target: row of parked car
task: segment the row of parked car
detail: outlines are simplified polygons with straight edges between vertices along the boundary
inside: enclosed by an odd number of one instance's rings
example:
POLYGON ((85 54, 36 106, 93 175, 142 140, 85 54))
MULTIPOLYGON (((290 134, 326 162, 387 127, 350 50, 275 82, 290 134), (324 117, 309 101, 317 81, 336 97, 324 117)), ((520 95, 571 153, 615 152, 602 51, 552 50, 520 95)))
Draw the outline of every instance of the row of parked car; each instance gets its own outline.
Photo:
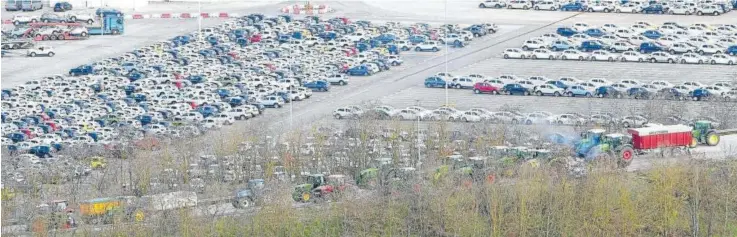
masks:
POLYGON ((615 82, 602 78, 593 78, 586 81, 571 77, 563 77, 556 79, 552 79, 542 76, 532 76, 526 79, 513 75, 503 75, 497 78, 489 77, 478 74, 472 74, 465 76, 453 76, 447 73, 442 72, 425 79, 424 86, 430 88, 443 88, 470 89, 476 94, 536 95, 541 96, 595 97, 604 98, 660 99, 706 101, 716 100, 729 101, 737 101, 737 86, 728 81, 719 82, 709 85, 694 81, 685 82, 679 85, 660 80, 648 82, 644 82, 633 79, 626 79, 615 82))
POLYGON ((92 24, 98 21, 99 17, 92 13, 81 11, 77 12, 68 12, 63 14, 55 13, 45 13, 41 15, 34 15, 20 14, 14 15, 11 21, 15 26, 23 25, 31 23, 83 23, 92 24))
POLYGON ((137 49, 120 56, 106 59, 71 69, 67 76, 57 75, 29 81, 24 85, 3 91, 3 143, 19 151, 31 150, 35 147, 60 147, 53 144, 106 144, 115 142, 121 137, 129 137, 136 142, 151 136, 182 136, 185 132, 213 129, 262 114, 268 108, 281 108, 287 103, 308 99, 314 91, 329 91, 332 85, 348 85, 350 76, 367 76, 401 65, 400 51, 391 43, 394 39, 376 43, 390 34, 401 35, 405 30, 399 22, 376 25, 366 21, 351 22, 348 18, 335 18, 324 20, 311 15, 299 21, 288 16, 269 17, 259 14, 252 14, 220 25, 137 49), (121 131, 134 131, 124 136, 121 131))
POLYGON ((339 119, 352 119, 370 116, 381 119, 396 119, 412 121, 444 121, 467 122, 484 122, 514 124, 525 124, 529 125, 536 124, 564 125, 575 126, 594 125, 632 127, 640 127, 649 122, 649 119, 644 115, 631 115, 619 117, 611 113, 597 113, 589 115, 585 115, 578 113, 573 113, 555 114, 544 111, 538 111, 527 113, 512 111, 492 111, 482 108, 472 108, 468 110, 460 110, 452 107, 444 106, 434 109, 427 109, 420 106, 411 106, 403 109, 394 107, 387 105, 383 105, 370 109, 365 109, 358 106, 349 106, 337 108, 333 113, 334 118, 339 119))
POLYGON ((478 4, 479 8, 503 8, 510 9, 558 11, 596 12, 611 13, 632 13, 655 14, 692 15, 711 15, 716 16, 727 13, 734 9, 737 9, 737 1, 730 0, 714 1, 710 0, 690 1, 683 0, 667 1, 633 1, 625 0, 617 1, 613 0, 595 1, 570 1, 548 0, 485 0, 478 4))
POLYGON ((505 58, 530 59, 611 61, 634 62, 657 62, 703 64, 703 63, 733 65, 737 63, 737 26, 730 24, 713 25, 695 24, 688 26, 679 24, 675 22, 668 22, 659 26, 645 22, 638 22, 628 27, 623 27, 613 24, 605 24, 601 27, 589 25, 585 23, 576 23, 572 26, 559 27, 555 33, 546 33, 541 36, 532 38, 524 42, 521 48, 514 48, 506 49, 501 55, 505 58))

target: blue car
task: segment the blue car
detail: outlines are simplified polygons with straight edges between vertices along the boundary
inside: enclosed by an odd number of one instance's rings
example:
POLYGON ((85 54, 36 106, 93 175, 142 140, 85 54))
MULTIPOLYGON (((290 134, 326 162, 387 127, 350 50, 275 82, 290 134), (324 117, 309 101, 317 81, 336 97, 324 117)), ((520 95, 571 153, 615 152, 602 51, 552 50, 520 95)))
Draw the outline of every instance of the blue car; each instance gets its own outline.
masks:
POLYGON ((690 97, 695 101, 706 101, 711 100, 715 98, 715 95, 710 92, 711 91, 701 88, 689 92, 689 97, 690 97))
POLYGON ((57 2, 54 6, 54 12, 63 12, 67 11, 72 10, 72 5, 68 2, 57 2))
POLYGON ((511 95, 519 94, 520 95, 529 95, 532 93, 531 92, 528 88, 524 87, 520 84, 516 83, 511 83, 509 84, 503 85, 505 86, 501 88, 502 94, 511 95))
POLYGON ((567 89, 567 87, 565 83, 559 80, 551 80, 546 82, 546 84, 548 84, 558 87, 556 88, 567 89))
POLYGON ((433 77, 426 78, 424 83, 425 87, 430 88, 436 87, 445 88, 447 84, 447 82, 441 78, 436 76, 431 76, 433 77))
POLYGON ((572 86, 567 88, 565 93, 563 93, 567 96, 572 97, 580 96, 591 97, 593 96, 592 92, 588 90, 584 87, 579 85, 574 85, 572 86))
POLYGON ((322 91, 326 92, 329 90, 329 86, 330 87, 328 82, 320 80, 316 80, 318 81, 314 81, 308 82, 303 84, 304 87, 311 89, 314 91, 322 91))
POLYGON ((656 30, 648 30, 644 32, 643 31, 642 35, 650 39, 658 39, 664 35, 660 32, 656 30))
POLYGON ((652 4, 643 8, 642 8, 641 12, 645 14, 662 14, 667 10, 660 4, 652 4))
POLYGON ((559 27, 556 31, 556 33, 560 35, 565 37, 569 37, 578 33, 577 31, 569 27, 559 27))
POLYGON ((648 54, 650 53, 664 50, 664 48, 661 44, 654 42, 645 42, 641 44, 639 48, 639 51, 644 54, 648 54))
POLYGON ((596 96, 602 98, 606 98, 604 97, 611 98, 623 98, 624 94, 620 91, 611 86, 600 86, 602 87, 598 87, 595 91, 596 96))
POLYGON ((731 45, 733 46, 729 46, 725 53, 733 56, 737 56, 737 45, 731 45))
POLYGON ((627 90, 627 93, 629 97, 636 99, 651 99, 655 98, 656 95, 650 91, 644 88, 640 87, 632 87, 627 90))
POLYGON ((589 41, 584 41, 579 48, 579 50, 586 52, 590 52, 598 50, 605 50, 606 48, 605 46, 598 41, 592 40, 587 40, 589 41))
POLYGON ((605 33, 603 30, 596 28, 592 28, 583 32, 583 33, 592 37, 598 38, 599 37, 606 35, 606 31, 605 33))
POLYGON ((570 3, 562 5, 560 8, 561 11, 585 11, 586 9, 586 8, 582 3, 578 2, 573 2, 575 3, 570 3))

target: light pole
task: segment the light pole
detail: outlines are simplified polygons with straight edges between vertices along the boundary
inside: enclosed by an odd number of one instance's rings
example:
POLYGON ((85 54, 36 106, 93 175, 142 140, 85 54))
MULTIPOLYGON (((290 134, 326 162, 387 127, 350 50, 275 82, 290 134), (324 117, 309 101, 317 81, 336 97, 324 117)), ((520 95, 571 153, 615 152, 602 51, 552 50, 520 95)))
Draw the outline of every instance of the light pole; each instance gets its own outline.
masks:
MULTIPOLYGON (((417 169, 418 171, 421 170, 422 161, 420 143, 421 145, 420 132, 420 122, 421 116, 417 116, 417 145, 416 143, 417 149, 418 158, 417 169)), ((417 104, 417 106, 420 106, 420 101, 418 100, 416 100, 417 104)))
MULTIPOLYGON (((449 51, 451 47, 448 47, 447 42, 445 42, 446 44, 445 46, 446 50, 444 51, 445 61, 445 74, 447 78, 448 76, 448 51, 449 51)), ((445 106, 449 106, 448 83, 446 80, 445 87, 445 106)), ((444 3, 445 7, 444 8, 444 23, 447 24, 447 0, 445 0, 444 3)), ((447 32, 446 31, 445 36, 447 36, 447 32)))
POLYGON ((198 0, 198 31, 199 37, 200 42, 202 42, 202 17, 201 4, 201 0, 198 0))

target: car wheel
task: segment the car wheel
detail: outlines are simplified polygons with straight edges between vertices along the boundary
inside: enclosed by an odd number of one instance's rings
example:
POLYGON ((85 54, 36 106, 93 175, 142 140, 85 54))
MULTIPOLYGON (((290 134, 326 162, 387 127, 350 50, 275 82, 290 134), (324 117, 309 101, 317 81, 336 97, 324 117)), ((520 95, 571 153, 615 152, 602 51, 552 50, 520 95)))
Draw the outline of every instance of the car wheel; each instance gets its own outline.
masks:
POLYGON ((509 55, 508 54, 504 54, 503 57, 505 59, 509 59, 509 55))
POLYGON ((558 97, 562 95, 557 91, 555 93, 554 91, 554 96, 558 97))
POLYGON ((713 14, 714 16, 718 16, 720 13, 715 11, 713 14))
POLYGON ((562 56, 561 59, 563 60, 567 60, 567 57, 566 56, 562 56))
POLYGON ((48 55, 50 57, 52 57, 56 54, 53 52, 49 52, 48 55))
POLYGON ((421 48, 420 47, 416 47, 415 50, 416 51, 421 51, 421 48))
POLYGON ((529 47, 527 46, 523 46, 522 49, 526 51, 530 50, 529 49, 529 47))
POLYGON ((697 15, 701 16, 702 14, 703 16, 703 12, 699 11, 698 10, 697 15))
POLYGON ((532 58, 533 59, 537 59, 537 56, 536 55, 532 55, 531 59, 532 58))
POLYGON ((638 62, 644 62, 644 59, 640 58, 639 57, 638 62))
POLYGON ((456 85, 455 88, 457 89, 461 89, 461 85, 456 85))
POLYGON ((440 50, 437 48, 433 48, 433 52, 434 51, 436 52, 440 50))
POLYGON ((525 55, 521 55, 520 58, 521 59, 526 59, 526 56, 525 55))
POLYGON ((543 96, 543 93, 541 91, 537 91, 536 94, 538 96, 543 96))
POLYGON ((652 63, 656 63, 657 62, 656 59, 652 58, 653 59, 650 59, 651 64, 652 63))
POLYGON ((703 64, 703 62, 704 61, 700 60, 699 59, 698 64, 703 64))
POLYGON ((685 59, 682 59, 681 62, 682 64, 686 64, 687 63, 685 59))
POLYGON ((608 60, 608 61, 613 62, 615 61, 611 56, 608 60))
POLYGON ((623 127, 627 128, 631 127, 630 126, 629 122, 623 122, 622 126, 623 124, 623 127))
POLYGON ((539 6, 535 6, 534 10, 540 10, 539 6))
POLYGON ((549 56, 549 60, 554 60, 554 56, 550 55, 552 56, 549 56))
POLYGON ((486 7, 482 2, 480 5, 479 3, 479 8, 486 8, 486 7))
POLYGON ((732 61, 728 61, 728 65, 732 65, 735 63, 732 61))
POLYGON ((346 85, 345 81, 341 81, 343 80, 339 81, 339 85, 343 86, 346 85))
POLYGON ((579 61, 583 61, 586 59, 582 56, 579 56, 579 61))
POLYGON ((474 91, 475 94, 480 94, 481 93, 480 90, 476 89, 474 91))
POLYGON ((88 19, 87 22, 88 24, 92 24, 95 22, 91 19, 88 19))
POLYGON ((621 10, 620 9, 616 9, 615 12, 617 13, 621 13, 621 10))
POLYGON ((711 62, 712 65, 716 64, 716 62, 717 61, 713 60, 711 62))
POLYGON ((621 62, 627 62, 627 59, 623 57, 621 58, 621 62))
POLYGON ((32 52, 28 55, 31 57, 36 57, 36 53, 34 52, 32 52))
POLYGON ((89 34, 86 32, 82 32, 81 35, 83 37, 85 37, 89 34))
POLYGON ((674 11, 670 10, 672 11, 669 11, 669 14, 674 15, 675 14, 674 11))
POLYGON ((75 22, 76 22, 77 18, 74 16, 73 15, 70 19, 70 21, 75 22))
POLYGON ((530 8, 527 6, 523 6, 523 10, 527 10, 530 8))

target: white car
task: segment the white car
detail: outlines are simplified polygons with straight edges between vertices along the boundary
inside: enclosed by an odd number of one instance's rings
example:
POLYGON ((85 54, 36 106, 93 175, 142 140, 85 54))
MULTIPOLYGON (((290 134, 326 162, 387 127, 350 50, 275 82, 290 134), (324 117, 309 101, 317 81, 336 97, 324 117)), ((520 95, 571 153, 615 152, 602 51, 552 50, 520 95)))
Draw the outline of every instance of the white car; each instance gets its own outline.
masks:
POLYGON ((507 6, 508 9, 522 9, 526 10, 532 8, 532 3, 531 1, 521 0, 512 0, 511 2, 510 0, 507 6))
POLYGON ((225 125, 231 125, 235 122, 235 118, 229 114, 227 113, 219 113, 221 114, 213 115, 212 118, 214 119, 219 123, 225 125))
POLYGON ((631 37, 627 40, 632 44, 636 45, 640 45, 643 43, 651 41, 652 40, 648 38, 641 35, 636 35, 631 37))
POLYGON ((550 84, 545 84, 537 86, 534 89, 534 94, 539 95, 537 96, 548 95, 559 96, 563 95, 565 91, 561 88, 550 84))
POLYGON ((449 80, 455 77, 451 74, 446 72, 439 72, 435 74, 435 76, 439 77, 444 80, 449 80))
POLYGON ((592 39, 594 38, 586 34, 584 34, 578 33, 580 34, 575 34, 570 37, 569 40, 575 45, 581 45, 582 42, 590 40, 594 40, 592 39))
POLYGON ((694 13, 694 9, 688 6, 682 5, 677 5, 670 8, 669 7, 668 13, 674 15, 690 15, 694 13))
POLYGON ((710 92, 711 94, 716 95, 723 96, 728 92, 731 90, 728 88, 716 86, 707 86, 702 89, 704 89, 710 92))
POLYGON ((682 43, 675 43, 671 45, 667 48, 669 49, 668 52, 670 52, 672 54, 685 53, 689 53, 696 52, 697 50, 697 48, 690 45, 690 44, 684 42, 682 43))
POLYGON ((613 5, 602 3, 598 3, 600 4, 594 4, 588 5, 587 11, 592 12, 603 12, 608 13, 614 11, 615 7, 613 5))
POLYGON ((571 27, 578 32, 583 32, 589 29, 590 27, 589 25, 585 23, 580 23, 581 22, 577 23, 573 23, 575 24, 571 27))
POLYGON ((620 121, 621 125, 626 128, 635 127, 640 127, 647 123, 648 121, 647 119, 642 116, 636 115, 634 116, 627 116, 623 117, 620 121))
POLYGON ((358 117, 359 114, 353 108, 349 107, 343 107, 336 109, 333 113, 333 117, 337 119, 349 118, 353 118, 358 117))
POLYGON ((654 63, 675 63, 677 59, 676 57, 668 53, 664 52, 654 52, 647 56, 649 62, 654 63))
POLYGON ((507 5, 506 1, 498 0, 485 0, 479 4, 479 8, 503 8, 507 6, 507 5))
POLYGON ((415 51, 432 51, 436 52, 439 51, 439 43, 435 41, 425 41, 427 42, 423 42, 415 46, 415 51))
POLYGON ((556 1, 545 0, 543 1, 539 1, 535 3, 534 9, 537 10, 547 10, 554 11, 560 8, 560 4, 556 1))
POLYGON ((608 33, 615 33, 617 29, 621 28, 615 24, 609 23, 602 25, 602 30, 608 33))
POLYGON ((546 59, 553 60, 557 58, 558 54, 556 52, 546 49, 544 49, 540 48, 542 49, 537 49, 532 52, 531 57, 533 59, 546 59))
POLYGON ((417 120, 420 115, 420 112, 410 109, 401 109, 398 114, 394 115, 397 117, 401 119, 402 120, 417 120))
POLYGON ((716 16, 721 14, 724 13, 724 12, 720 6, 714 5, 700 5, 696 10, 696 14, 700 16, 703 15, 712 15, 716 16))
POLYGON ((576 85, 582 82, 582 81, 576 78, 572 77, 562 77, 557 80, 560 81, 566 86, 569 87, 575 85, 576 85))
POLYGON ((526 115, 523 121, 524 124, 528 125, 537 124, 541 124, 546 122, 546 119, 551 115, 548 115, 540 113, 530 113, 526 115))
POLYGON ((642 85, 644 84, 639 81, 634 79, 623 79, 622 81, 621 79, 619 83, 624 85, 630 88, 642 85))
POLYGON ((531 39, 531 40, 526 40, 522 47, 523 50, 531 50, 545 48, 549 45, 542 40, 540 39, 535 40, 531 39))
POLYGON ((346 75, 342 74, 335 74, 327 76, 323 79, 329 83, 333 84, 344 85, 348 84, 349 80, 346 75))
POLYGON ((588 53, 583 52, 578 50, 565 50, 560 53, 559 57, 563 60, 577 60, 582 61, 588 58, 589 57, 588 53))
POLYGON ((230 116, 238 120, 245 120, 249 118, 251 118, 255 116, 250 110, 244 107, 240 107, 238 108, 233 108, 227 112, 230 116))
POLYGON ((681 64, 703 64, 705 59, 702 55, 694 53, 685 53, 680 56, 678 60, 681 64))
POLYGON ((33 16, 23 15, 15 15, 11 20, 14 25, 18 25, 28 23, 34 23, 38 22, 38 21, 37 17, 33 16))
POLYGON ((505 84, 509 84, 508 83, 500 79, 488 79, 484 81, 490 84, 494 87, 498 88, 502 88, 505 84))
POLYGON ((607 44, 608 45, 610 45, 621 40, 620 38, 614 35, 604 35, 598 38, 598 39, 603 42, 607 44))
POLYGON ((536 85, 541 85, 547 83, 548 81, 552 81, 548 78, 543 76, 532 76, 527 79, 527 80, 532 82, 536 85))
POLYGON ((593 78, 588 81, 589 82, 597 86, 597 87, 607 85, 611 85, 612 83, 612 82, 606 79, 602 78, 593 78))
POLYGON ((616 5, 614 11, 618 13, 639 13, 641 9, 641 8, 639 5, 631 3, 626 3, 628 4, 616 5))
POLYGON ((648 59, 646 57, 646 56, 636 51, 624 51, 620 56, 620 61, 625 62, 643 62, 648 59))
POLYGON ((638 47, 633 44, 627 41, 618 41, 611 44, 610 49, 611 52, 617 52, 634 51, 638 47))
POLYGON ((517 82, 519 85, 527 89, 532 90, 538 85, 537 83, 529 80, 522 80, 517 82))
POLYGON ((483 118, 482 114, 476 111, 466 111, 460 116, 460 120, 464 122, 479 122, 483 120, 483 118))
POLYGON ((449 85, 449 87, 452 87, 457 89, 466 88, 473 88, 476 82, 474 79, 466 77, 457 77, 452 79, 449 85))
POLYGON ((581 125, 585 124, 585 119, 572 114, 562 114, 558 115, 554 115, 547 118, 546 119, 548 123, 548 124, 555 125, 569 125, 573 126, 577 125, 581 125))
POLYGON ((503 53, 503 58, 508 59, 514 58, 517 59, 524 59, 529 57, 530 56, 528 51, 525 51, 521 49, 517 48, 507 48, 509 49, 505 49, 503 53))
POLYGON ((724 54, 713 54, 708 60, 709 63, 712 64, 719 64, 730 65, 734 65, 737 59, 735 59, 735 57, 724 54))
POLYGON ((705 85, 699 82, 693 81, 688 81, 681 84, 691 90, 693 90, 704 87, 705 85))
POLYGON ((631 37, 635 36, 639 33, 637 33, 629 29, 623 28, 619 28, 614 34, 619 37, 621 38, 628 39, 631 37))
POLYGON ((93 24, 94 22, 95 17, 91 14, 78 12, 79 13, 70 13, 66 14, 66 18, 73 22, 85 22, 88 24, 93 24))
POLYGON ((706 31, 706 29, 700 26, 696 25, 691 25, 685 30, 687 31, 689 35, 694 36, 703 34, 704 31, 706 31))
POLYGON ((655 80, 657 81, 652 81, 650 84, 655 86, 661 89, 666 88, 670 88, 674 86, 673 84, 667 81, 659 80, 655 80))
POLYGON ((37 46, 33 48, 27 50, 27 56, 32 57, 34 57, 44 55, 49 57, 53 57, 55 55, 53 47, 49 46, 41 45, 42 46, 37 46))
POLYGON ((718 54, 722 53, 723 48, 712 44, 703 44, 698 46, 698 50, 697 52, 701 54, 718 54))
POLYGON ((618 60, 618 56, 607 51, 603 50, 595 50, 597 51, 593 51, 589 57, 590 62, 591 61, 606 61, 613 62, 618 60))

